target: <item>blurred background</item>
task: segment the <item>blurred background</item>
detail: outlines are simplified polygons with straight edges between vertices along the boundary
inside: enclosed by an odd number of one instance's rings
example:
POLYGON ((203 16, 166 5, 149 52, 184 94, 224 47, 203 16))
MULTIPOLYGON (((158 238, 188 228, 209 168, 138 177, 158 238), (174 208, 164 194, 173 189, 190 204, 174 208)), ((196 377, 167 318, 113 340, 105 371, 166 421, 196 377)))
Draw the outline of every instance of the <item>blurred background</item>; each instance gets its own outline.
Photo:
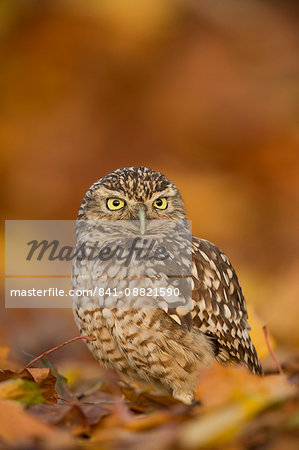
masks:
MULTIPOLYGON (((247 300, 257 315, 260 326, 266 322, 280 349, 299 347, 299 239, 299 152, 299 37, 296 2, 291 1, 181 0, 50 0, 2 0, 0 4, 0 82, 1 214, 3 219, 74 219, 87 188, 95 181, 118 167, 146 165, 165 174, 180 188, 194 233, 215 243, 228 254, 237 271, 247 300)), ((22 358, 22 350, 36 354, 78 334, 70 310, 1 310, 0 339, 22 358)), ((69 350, 64 349, 52 356, 61 361, 71 351, 78 358, 90 358, 84 344, 77 343, 69 350)))

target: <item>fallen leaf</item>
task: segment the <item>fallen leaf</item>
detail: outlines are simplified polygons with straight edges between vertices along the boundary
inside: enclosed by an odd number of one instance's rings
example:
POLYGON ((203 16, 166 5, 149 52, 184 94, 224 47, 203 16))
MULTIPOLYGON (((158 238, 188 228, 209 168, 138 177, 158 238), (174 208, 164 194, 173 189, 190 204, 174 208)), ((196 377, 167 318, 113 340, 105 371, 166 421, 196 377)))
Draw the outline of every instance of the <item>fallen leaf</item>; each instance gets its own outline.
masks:
POLYGON ((264 377, 255 376, 251 374, 244 368, 222 367, 216 365, 204 372, 199 389, 204 406, 206 407, 203 413, 197 418, 183 425, 180 437, 181 445, 185 448, 194 448, 214 446, 229 442, 244 426, 250 419, 266 408, 275 403, 283 401, 291 397, 295 393, 295 389, 291 386, 285 376, 275 375, 264 377))
POLYGON ((76 435, 89 434, 91 430, 91 427, 99 423, 102 418, 110 414, 110 411, 97 404, 80 404, 74 405, 59 404, 55 405, 32 405, 29 409, 30 412, 45 422, 72 430, 72 433, 76 435))
POLYGON ((282 390, 291 394, 293 391, 286 377, 279 375, 260 376, 254 375, 244 367, 225 366, 217 363, 207 369, 201 369, 199 377, 198 388, 196 394, 196 398, 200 399, 204 407, 216 407, 224 404, 229 401, 234 401, 252 394, 254 395, 258 392, 268 392, 272 389, 278 391, 282 390))
POLYGON ((177 405, 181 403, 169 395, 161 395, 153 393, 149 391, 143 391, 135 387, 129 385, 124 383, 120 386, 122 394, 130 401, 130 408, 134 410, 141 411, 149 411, 157 408, 163 406, 172 406, 177 405))
POLYGON ((76 397, 71 391, 70 386, 66 377, 60 373, 58 371, 54 365, 46 358, 42 358, 40 361, 43 367, 49 369, 52 374, 56 377, 55 390, 57 392, 58 396, 65 398, 70 401, 76 401, 76 397))
POLYGON ((55 389, 56 381, 56 377, 51 373, 50 369, 29 368, 27 370, 32 376, 35 382, 38 383, 41 389, 42 393, 45 398, 47 403, 57 403, 57 393, 55 389))
MULTIPOLYGON (((0 383, 4 381, 13 380, 27 380, 33 382, 37 385, 36 392, 40 389, 40 391, 46 403, 57 403, 57 394, 55 390, 56 377, 51 373, 50 369, 28 368, 30 369, 25 369, 19 372, 14 372, 10 370, 0 371, 0 383)), ((24 389, 26 385, 30 391, 33 389, 30 384, 23 384, 24 389)), ((21 383, 16 383, 15 386, 21 386, 21 383)), ((1 383, 0 388, 1 390, 1 383)))
POLYGON ((0 399, 16 400, 26 405, 35 404, 45 403, 46 400, 42 393, 40 386, 38 384, 28 380, 19 378, 11 379, 4 382, 0 383, 0 399))
POLYGON ((154 428, 168 422, 173 418, 170 410, 161 410, 159 411, 155 411, 154 413, 146 415, 140 415, 129 420, 125 423, 124 427, 132 431, 138 431, 150 429, 154 428))
POLYGON ((9 400, 0 400, 0 437, 2 441, 11 445, 15 445, 19 444, 23 447, 33 448, 33 444, 39 442, 43 442, 46 448, 54 450, 56 448, 71 449, 76 448, 74 440, 64 432, 53 428, 34 417, 24 410, 21 404, 17 402, 9 400))
POLYGON ((103 406, 96 404, 94 404, 80 403, 80 408, 83 412, 88 421, 89 425, 92 426, 96 425, 100 422, 103 417, 105 417, 111 413, 108 409, 103 407, 103 406))

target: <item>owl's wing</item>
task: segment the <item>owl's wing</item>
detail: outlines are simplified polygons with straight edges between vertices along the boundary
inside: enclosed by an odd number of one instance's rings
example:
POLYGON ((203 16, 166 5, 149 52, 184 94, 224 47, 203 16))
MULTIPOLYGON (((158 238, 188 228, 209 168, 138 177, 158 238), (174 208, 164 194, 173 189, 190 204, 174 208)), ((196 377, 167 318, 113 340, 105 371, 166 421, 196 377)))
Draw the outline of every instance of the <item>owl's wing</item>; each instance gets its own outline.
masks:
POLYGON ((192 277, 194 285, 192 290, 193 308, 191 312, 192 320, 192 325, 210 337, 214 342, 216 359, 223 362, 232 361, 237 363, 244 362, 253 373, 262 373, 262 369, 255 349, 248 332, 250 328, 247 322, 247 313, 245 300, 236 274, 226 255, 213 244, 205 240, 193 236, 192 249, 193 253, 192 264, 192 277))

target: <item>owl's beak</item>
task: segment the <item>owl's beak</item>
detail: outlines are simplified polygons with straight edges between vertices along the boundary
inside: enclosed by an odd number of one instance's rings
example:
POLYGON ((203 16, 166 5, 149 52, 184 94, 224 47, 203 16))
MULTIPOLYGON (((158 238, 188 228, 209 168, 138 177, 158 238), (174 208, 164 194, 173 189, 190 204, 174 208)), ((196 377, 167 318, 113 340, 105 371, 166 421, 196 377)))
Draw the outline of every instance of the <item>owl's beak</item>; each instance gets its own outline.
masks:
POLYGON ((145 222, 146 220, 145 211, 143 207, 140 207, 139 211, 138 212, 138 218, 140 222, 140 231, 142 235, 145 233, 145 222))

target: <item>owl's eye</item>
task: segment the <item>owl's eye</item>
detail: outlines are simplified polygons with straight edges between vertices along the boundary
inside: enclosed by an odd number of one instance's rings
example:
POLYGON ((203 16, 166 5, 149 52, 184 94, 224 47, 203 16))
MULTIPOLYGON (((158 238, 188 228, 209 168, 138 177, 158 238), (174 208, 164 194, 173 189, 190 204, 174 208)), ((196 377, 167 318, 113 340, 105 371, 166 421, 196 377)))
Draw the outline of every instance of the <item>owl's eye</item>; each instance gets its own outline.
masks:
POLYGON ((168 204, 167 199, 163 197, 164 198, 159 198, 154 201, 153 204, 154 207, 161 210, 165 210, 167 208, 168 204))
POLYGON ((125 206, 125 202, 123 200, 116 198, 110 198, 108 199, 107 200, 107 207, 108 209, 113 211, 118 210, 124 207, 125 206))

